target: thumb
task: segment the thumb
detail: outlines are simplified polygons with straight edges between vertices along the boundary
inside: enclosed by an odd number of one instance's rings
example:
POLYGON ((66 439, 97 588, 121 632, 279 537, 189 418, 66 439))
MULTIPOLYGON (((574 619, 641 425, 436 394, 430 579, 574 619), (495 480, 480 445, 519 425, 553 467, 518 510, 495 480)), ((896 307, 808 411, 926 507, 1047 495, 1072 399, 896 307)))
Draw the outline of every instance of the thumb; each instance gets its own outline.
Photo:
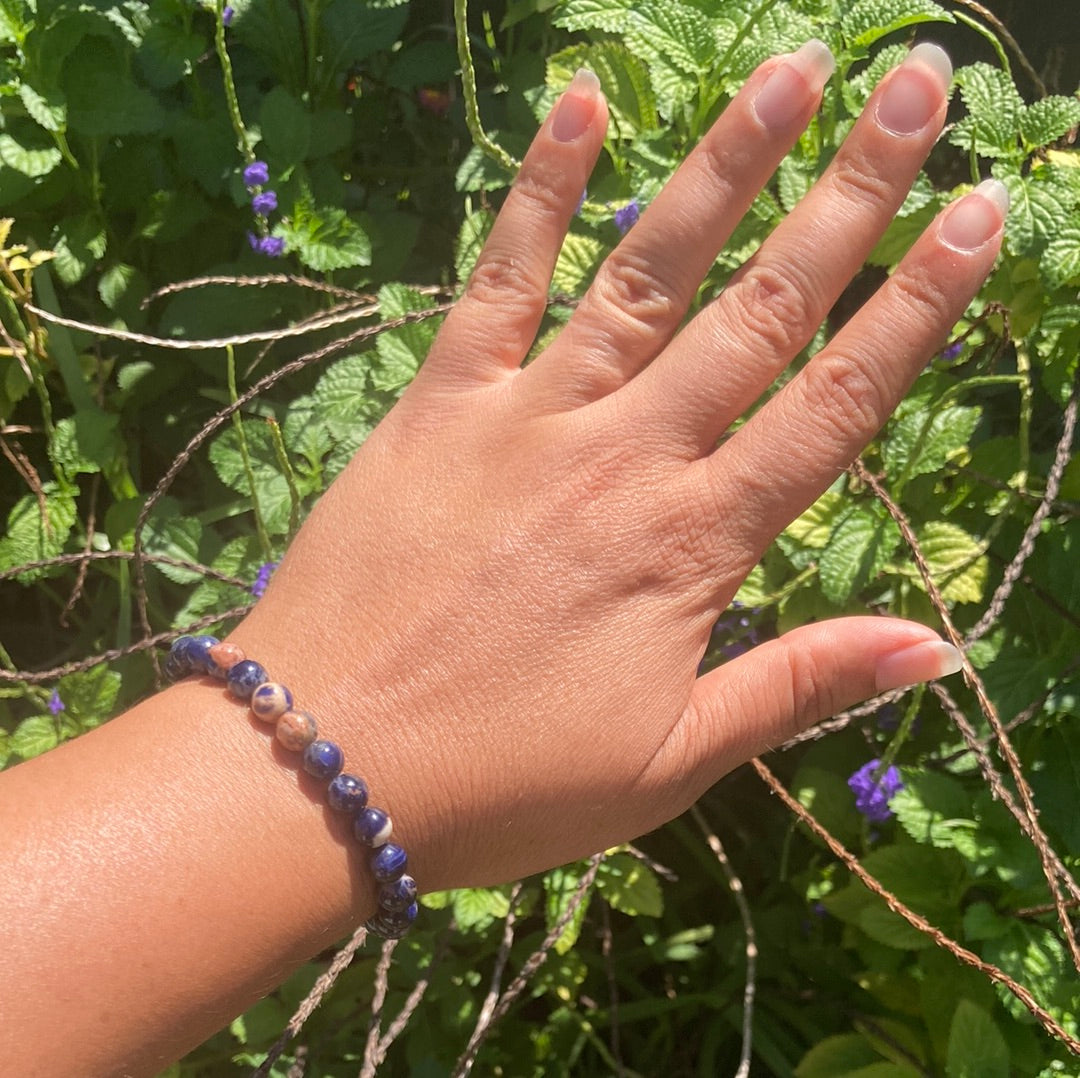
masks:
POLYGON ((956 672, 962 668, 962 655, 925 626, 886 617, 850 617, 800 627, 745 654, 700 677, 694 685, 686 711, 667 738, 649 770, 653 777, 675 782, 694 798, 728 771, 761 752, 778 745, 814 723, 884 691, 935 679, 956 672))

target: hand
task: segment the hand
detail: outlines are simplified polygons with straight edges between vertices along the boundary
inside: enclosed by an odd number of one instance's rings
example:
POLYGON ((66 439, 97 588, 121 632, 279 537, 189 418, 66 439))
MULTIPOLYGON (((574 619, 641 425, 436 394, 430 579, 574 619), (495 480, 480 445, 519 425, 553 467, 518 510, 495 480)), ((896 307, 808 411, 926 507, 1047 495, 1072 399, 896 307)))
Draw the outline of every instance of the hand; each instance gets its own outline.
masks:
POLYGON ((696 289, 726 239, 811 117, 832 65, 825 46, 814 43, 763 64, 606 263, 556 342, 522 368, 543 316, 553 262, 605 135, 607 114, 594 77, 580 72, 536 137, 462 299, 448 318, 420 375, 313 512, 257 609, 233 636, 319 716, 393 817, 423 890, 498 882, 561 863, 646 832, 682 811, 725 772, 814 721, 883 689, 950 673, 959 657, 929 629, 889 618, 854 618, 803 627, 699 678, 696 672, 714 623, 773 537, 825 489, 874 435, 962 312, 995 260, 1005 206, 1001 185, 986 185, 944 210, 878 293, 786 387, 718 448, 717 441, 803 348, 895 214, 943 124, 950 71, 944 52, 922 45, 883 81, 823 178, 714 302, 679 329, 696 289))

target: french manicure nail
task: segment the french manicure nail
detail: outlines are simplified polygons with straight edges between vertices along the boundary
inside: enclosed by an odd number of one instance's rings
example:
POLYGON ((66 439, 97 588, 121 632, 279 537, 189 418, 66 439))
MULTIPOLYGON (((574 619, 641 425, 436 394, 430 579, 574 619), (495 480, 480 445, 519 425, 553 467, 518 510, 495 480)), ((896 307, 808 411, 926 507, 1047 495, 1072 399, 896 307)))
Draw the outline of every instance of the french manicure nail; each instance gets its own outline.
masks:
POLYGON ((876 117, 879 124, 891 133, 902 136, 909 136, 923 129, 937 112, 952 80, 952 64, 944 50, 932 43, 922 43, 912 49, 898 69, 892 73, 876 109, 876 117))
POLYGON ((579 68, 566 90, 557 103, 552 121, 551 132, 556 140, 563 142, 573 141, 585 131, 595 111, 596 102, 600 94, 600 81, 593 72, 585 68, 579 68))
POLYGON ((973 191, 956 202, 945 216, 940 227, 940 237, 947 244, 957 250, 968 251, 977 249, 998 233, 1008 211, 1010 200, 1008 190, 1003 183, 995 179, 988 179, 979 184, 973 191))
POLYGON ((835 68, 835 61, 827 45, 818 39, 811 39, 793 53, 783 58, 757 93, 752 105, 753 110, 762 124, 769 129, 783 129, 802 114, 809 97, 818 95, 835 68))
POLYGON ((919 643, 888 655, 879 660, 875 671, 876 689, 879 693, 937 679, 957 672, 962 669, 963 661, 961 654, 954 646, 944 641, 931 641, 919 643))

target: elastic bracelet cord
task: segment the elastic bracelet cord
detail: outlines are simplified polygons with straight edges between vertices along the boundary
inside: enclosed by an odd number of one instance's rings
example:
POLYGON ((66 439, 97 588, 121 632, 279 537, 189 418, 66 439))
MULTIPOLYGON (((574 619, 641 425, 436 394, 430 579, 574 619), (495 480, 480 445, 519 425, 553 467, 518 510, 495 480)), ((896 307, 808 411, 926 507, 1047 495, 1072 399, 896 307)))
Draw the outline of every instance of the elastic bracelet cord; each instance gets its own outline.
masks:
POLYGON ((370 858, 371 871, 378 885, 378 912, 366 922, 366 929, 388 939, 398 939, 406 933, 418 914, 416 881, 406 873, 407 855, 403 848, 391 842, 392 822, 386 811, 368 805, 368 787, 362 778, 344 772, 344 752, 336 742, 318 738, 316 722, 308 712, 294 710, 293 694, 285 685, 271 681, 264 667, 247 657, 237 645, 222 642, 210 635, 181 636, 173 643, 164 664, 164 672, 171 681, 178 681, 191 674, 205 674, 226 682, 231 693, 248 703, 255 718, 265 723, 274 723, 277 740, 288 750, 303 753, 302 766, 308 774, 327 783, 326 796, 331 809, 351 817, 356 840, 375 851, 370 858))

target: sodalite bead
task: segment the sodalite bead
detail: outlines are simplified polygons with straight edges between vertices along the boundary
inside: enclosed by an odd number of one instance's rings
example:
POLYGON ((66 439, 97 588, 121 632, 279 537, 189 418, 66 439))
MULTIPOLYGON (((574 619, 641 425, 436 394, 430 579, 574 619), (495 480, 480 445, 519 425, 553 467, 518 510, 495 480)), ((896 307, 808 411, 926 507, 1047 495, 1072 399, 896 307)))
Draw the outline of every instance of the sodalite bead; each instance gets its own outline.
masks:
POLYGON ((279 683, 271 682, 264 682, 256 687, 251 697, 250 706, 255 717, 264 722, 274 722, 287 711, 291 710, 294 702, 292 693, 287 687, 279 683))
POLYGON ((379 891, 378 902, 381 909, 393 912, 402 912, 416 901, 418 890, 415 879, 411 876, 406 874, 396 880, 382 886, 379 891))
POLYGON ((365 926, 368 930, 388 939, 398 939, 405 935, 416 918, 418 911, 418 904, 414 901, 408 908, 399 912, 381 909, 378 914, 368 921, 365 926))
POLYGON ((317 738, 317 727, 314 719, 308 712, 289 710, 284 713, 278 718, 276 726, 276 736, 279 742, 287 749, 294 752, 301 752, 317 738))
POLYGON ((371 858, 372 873, 376 881, 383 884, 394 881, 404 874, 407 867, 408 860, 406 851, 398 845, 391 843, 386 843, 371 858))
POLYGON ((304 752, 303 765, 305 771, 317 779, 331 779, 340 773, 344 765, 344 752, 338 744, 328 740, 317 740, 308 745, 304 752))
POLYGON ((378 847, 388 843, 392 833, 392 822, 390 816, 383 810, 373 807, 367 807, 354 818, 354 835, 358 841, 370 847, 378 847))
POLYGON ((257 685, 270 681, 266 670, 258 663, 252 660, 245 659, 238 662, 227 671, 226 679, 229 690, 238 697, 249 701, 257 685))
POLYGON ((188 658, 192 671, 202 673, 208 673, 211 662, 208 650, 220 642, 217 638, 211 635, 196 635, 188 638, 184 651, 188 658))
POLYGON ((190 663, 184 658, 174 652, 170 651, 163 665, 163 671, 165 675, 170 681, 175 682, 179 681, 188 676, 191 671, 190 663))
POLYGON ((335 776, 329 784, 327 791, 327 800, 331 808, 337 811, 354 814, 366 807, 368 796, 368 789, 364 780, 354 775, 346 773, 342 773, 335 776))

